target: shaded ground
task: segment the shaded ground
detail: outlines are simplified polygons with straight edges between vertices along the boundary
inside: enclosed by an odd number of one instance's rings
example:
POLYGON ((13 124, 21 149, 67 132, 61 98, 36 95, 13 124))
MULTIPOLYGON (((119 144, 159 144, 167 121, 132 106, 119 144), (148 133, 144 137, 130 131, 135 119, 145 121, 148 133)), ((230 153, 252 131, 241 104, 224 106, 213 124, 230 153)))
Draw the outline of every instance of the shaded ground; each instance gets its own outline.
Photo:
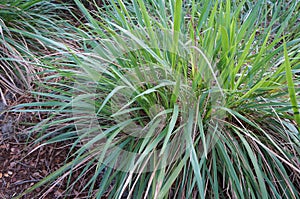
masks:
MULTIPOLYGON (((66 163, 66 157, 68 157, 70 149, 70 145, 66 145, 66 143, 56 143, 39 147, 38 149, 34 150, 37 146, 29 145, 24 141, 19 141, 14 138, 16 137, 12 137, 4 140, 3 137, 0 141, 0 199, 10 199, 19 195, 27 189, 51 173, 55 171, 66 163)), ((87 193, 81 191, 83 186, 85 185, 88 179, 86 178, 81 178, 75 186, 75 189, 66 194, 64 191, 66 187, 66 182, 64 181, 56 185, 52 188, 45 186, 38 188, 31 193, 21 198, 28 199, 42 198, 51 199, 68 198, 87 198, 87 193), (48 191, 48 193, 44 196, 42 195, 48 191)), ((71 182, 75 180, 79 174, 80 170, 73 174, 71 182)), ((91 176, 94 171, 90 171, 91 176)))
MULTIPOLYGON (((36 183, 65 164, 68 160, 67 160, 72 142, 66 143, 55 143, 39 147, 40 143, 34 145, 31 141, 27 140, 28 130, 25 124, 36 123, 37 118, 44 116, 39 115, 35 115, 32 113, 14 113, 4 112, 7 108, 21 102, 23 98, 13 99, 16 97, 6 97, 4 102, 0 100, 0 199, 10 199, 19 195, 36 183)), ((74 189, 68 193, 64 192, 67 182, 63 181, 57 184, 49 189, 49 186, 43 186, 33 191, 32 193, 24 195, 22 198, 26 199, 45 198, 53 199, 66 198, 87 198, 87 193, 82 191, 83 186, 87 183, 88 178, 81 178, 76 184, 74 189), (47 194, 43 196, 44 193, 48 193, 47 194)), ((80 173, 81 170, 74 172, 71 181, 75 181, 80 173)), ((92 175, 94 171, 90 170, 86 176, 92 175)))
MULTIPOLYGON (((31 153, 30 152, 34 147, 29 147, 23 142, 19 142, 13 139, 9 139, 1 142, 0 149, 0 198, 6 198, 4 199, 12 198, 18 195, 50 173, 54 171, 64 164, 65 158, 67 156, 68 150, 62 146, 56 144, 44 146, 35 151, 31 153)), ((59 198, 62 192, 59 185, 50 191, 49 195, 45 198, 59 198)), ((43 192, 42 188, 37 188, 33 193, 25 195, 23 198, 35 198, 43 192)))

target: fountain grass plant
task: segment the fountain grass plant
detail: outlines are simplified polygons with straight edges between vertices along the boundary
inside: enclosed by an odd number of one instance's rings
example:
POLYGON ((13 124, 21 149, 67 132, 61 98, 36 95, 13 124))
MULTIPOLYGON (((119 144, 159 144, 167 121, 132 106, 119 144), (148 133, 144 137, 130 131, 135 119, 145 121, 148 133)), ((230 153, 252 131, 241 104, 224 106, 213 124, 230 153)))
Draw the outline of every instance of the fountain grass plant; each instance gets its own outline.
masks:
MULTIPOLYGON (((156 0, 108 1, 93 11, 87 10, 79 0, 75 0, 77 7, 85 18, 75 28, 76 48, 59 40, 42 35, 38 36, 39 41, 48 46, 52 46, 62 57, 56 60, 56 55, 41 59, 45 68, 50 67, 55 74, 45 79, 40 86, 47 88, 50 92, 34 92, 41 97, 46 97, 48 101, 18 105, 16 109, 38 105, 43 108, 34 111, 49 111, 49 118, 36 125, 34 131, 41 133, 36 142, 54 143, 73 139, 75 152, 69 154, 70 161, 27 191, 28 192, 46 183, 50 189, 66 178, 67 186, 65 192, 66 196, 89 170, 95 170, 88 183, 82 186, 82 191, 88 191, 91 198, 213 198, 299 198, 299 124, 299 68, 300 51, 298 1, 278 2, 260 0, 254 1, 234 1, 156 0), (72 174, 79 169, 81 172, 77 180, 71 181, 72 174), (56 77, 60 81, 51 81, 56 77)), ((40 195, 47 195, 47 190, 40 195)))

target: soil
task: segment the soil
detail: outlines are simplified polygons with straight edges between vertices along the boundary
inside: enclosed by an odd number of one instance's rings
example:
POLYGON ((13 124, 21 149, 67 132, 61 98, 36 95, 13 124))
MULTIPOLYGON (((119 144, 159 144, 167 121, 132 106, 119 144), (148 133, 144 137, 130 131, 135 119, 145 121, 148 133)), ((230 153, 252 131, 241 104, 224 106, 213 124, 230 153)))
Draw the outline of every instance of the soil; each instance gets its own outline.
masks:
MULTIPOLYGON (((5 139, 4 140, 3 135, 0 139, 0 199, 10 199, 20 195, 29 188, 70 161, 72 159, 66 160, 69 155, 72 142, 66 143, 55 143, 42 146, 40 143, 35 144, 24 139, 20 139, 15 135, 5 139)), ((66 188, 66 179, 49 189, 49 183, 21 197, 23 199, 41 199, 39 198, 52 199, 69 198, 71 199, 88 198, 88 193, 81 191, 83 187, 87 182, 93 173, 92 169, 86 176, 86 178, 81 178, 75 185, 74 189, 67 193, 65 192, 66 188)), ((72 174, 71 182, 76 180, 81 171, 79 170, 72 174)))
MULTIPOLYGON (((61 143, 54 143, 46 145, 42 145, 42 143, 34 143, 35 137, 29 136, 29 131, 33 124, 38 123, 37 118, 44 118, 40 115, 38 116, 33 113, 19 113, 6 111, 11 107, 23 102, 21 97, 17 98, 14 96, 10 99, 6 98, 5 101, 0 99, 0 199, 10 199, 19 196, 24 192, 42 179, 58 169, 71 160, 66 158, 69 154, 71 147, 72 141, 61 143)), ((88 177, 93 174, 93 169, 86 175, 87 178, 82 178, 75 184, 74 188, 66 194, 66 180, 59 183, 49 189, 49 184, 42 186, 27 194, 21 197, 23 199, 31 199, 44 198, 48 199, 71 198, 87 198, 88 193, 81 191, 84 185, 89 181, 88 177)), ((77 179, 77 177, 80 173, 80 169, 72 174, 71 182, 77 179)), ((30 101, 30 97, 25 100, 30 101)))
MULTIPOLYGON (((35 151, 30 153, 34 147, 29 145, 25 142, 19 142, 14 139, 9 139, 3 140, 2 138, 0 148, 0 198, 9 199, 17 196, 49 174, 57 169, 64 164, 65 158, 67 156, 68 150, 63 146, 59 146, 62 144, 55 144, 44 146, 35 151)), ((34 199, 35 198, 40 198, 42 193, 46 191, 41 188, 37 188, 36 190, 29 194, 24 195, 22 198, 34 199)), ((62 193, 59 185, 53 189, 45 198, 59 198, 62 193)))

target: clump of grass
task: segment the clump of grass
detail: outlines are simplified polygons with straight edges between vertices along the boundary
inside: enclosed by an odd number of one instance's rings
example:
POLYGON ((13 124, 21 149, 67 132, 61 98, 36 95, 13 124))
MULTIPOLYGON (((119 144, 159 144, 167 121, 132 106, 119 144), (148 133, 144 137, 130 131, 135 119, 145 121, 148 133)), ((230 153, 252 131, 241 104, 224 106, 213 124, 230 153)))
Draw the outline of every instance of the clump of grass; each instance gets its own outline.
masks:
POLYGON ((45 37, 58 39, 63 32, 62 30, 69 28, 67 27, 61 28, 60 26, 62 21, 59 17, 58 13, 68 9, 61 5, 41 0, 37 1, 13 1, 7 0, 0 3, 1 10, 0 11, 0 47, 1 51, 0 55, 1 71, 0 79, 1 83, 1 88, 15 94, 23 95, 28 90, 32 90, 32 88, 41 77, 38 73, 42 73, 43 69, 40 65, 42 64, 39 60, 39 56, 45 56, 52 53, 50 48, 38 40, 39 36, 42 35, 45 37))
MULTIPOLYGON (((74 147, 81 144, 80 149, 69 155, 76 158, 28 190, 29 191, 50 181, 59 181, 81 168, 82 172, 76 182, 68 182, 67 194, 91 168, 95 169, 94 175, 84 187, 93 197, 126 198, 218 198, 228 197, 245 198, 297 198, 299 185, 299 108, 299 77, 295 75, 298 67, 300 43, 298 37, 297 28, 290 24, 298 19, 299 2, 293 0, 288 4, 281 2, 275 4, 259 0, 254 4, 250 2, 188 1, 177 0, 168 2, 157 0, 112 1, 97 8, 99 12, 91 14, 80 1, 76 0, 76 4, 88 21, 77 28, 76 38, 81 38, 80 47, 85 52, 80 52, 54 40, 39 36, 41 42, 52 45, 58 50, 67 54, 65 63, 72 63, 67 67, 58 70, 56 76, 63 78, 61 82, 44 82, 45 86, 55 93, 37 93, 54 99, 50 102, 39 103, 40 106, 52 106, 53 117, 36 126, 36 130, 46 131, 36 142, 48 139, 48 143, 74 139, 74 147), (70 129, 66 132, 45 130, 55 127, 63 130, 70 129), (95 184, 100 177, 100 184, 95 184)), ((25 104, 18 107, 31 106, 35 104, 25 104)), ((51 66, 56 67, 54 61, 51 66)))

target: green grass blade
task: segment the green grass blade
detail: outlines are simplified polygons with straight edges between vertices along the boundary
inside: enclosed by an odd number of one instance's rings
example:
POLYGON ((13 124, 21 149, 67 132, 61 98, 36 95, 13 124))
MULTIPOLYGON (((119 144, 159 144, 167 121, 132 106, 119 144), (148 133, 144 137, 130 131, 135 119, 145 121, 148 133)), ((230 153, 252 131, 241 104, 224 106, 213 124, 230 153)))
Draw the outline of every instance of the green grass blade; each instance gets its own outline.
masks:
POLYGON ((286 74, 286 78, 288 85, 288 89, 291 103, 293 107, 294 117, 296 122, 298 126, 298 130, 300 131, 300 115, 298 105, 299 107, 297 100, 294 83, 293 80, 292 70, 291 67, 287 50, 286 43, 284 40, 284 52, 285 64, 286 74))

